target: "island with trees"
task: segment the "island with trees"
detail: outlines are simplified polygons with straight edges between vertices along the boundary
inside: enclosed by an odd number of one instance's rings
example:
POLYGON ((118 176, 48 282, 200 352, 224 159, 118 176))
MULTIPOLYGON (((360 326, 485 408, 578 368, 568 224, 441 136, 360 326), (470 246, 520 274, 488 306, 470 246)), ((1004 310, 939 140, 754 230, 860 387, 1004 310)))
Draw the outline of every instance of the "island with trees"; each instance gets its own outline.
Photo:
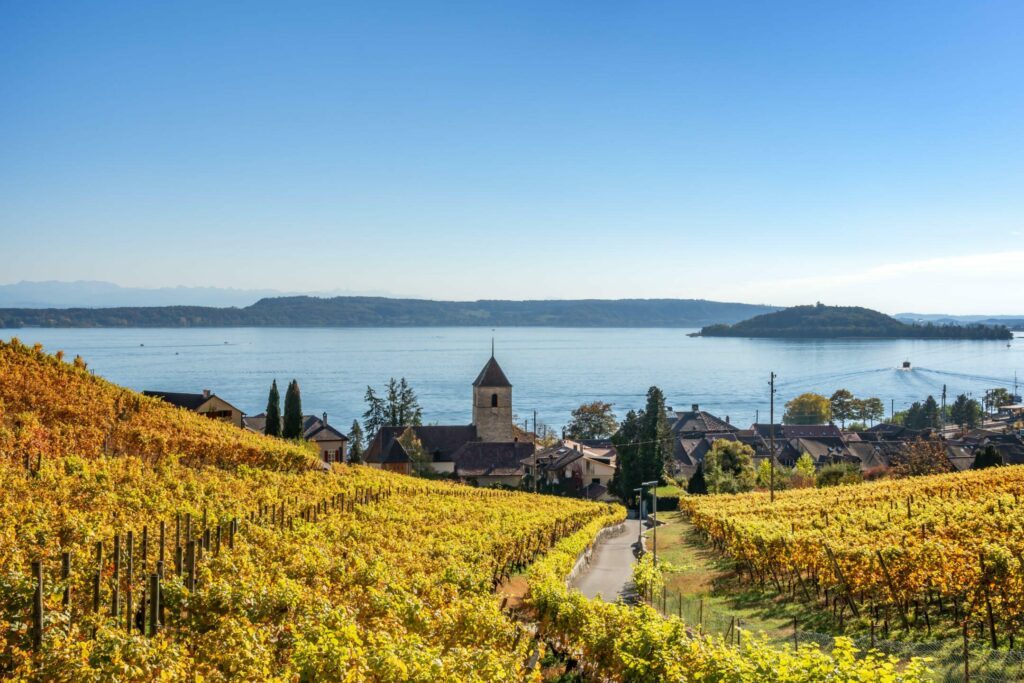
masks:
POLYGON ((823 339, 858 338, 891 339, 941 339, 1008 340, 1013 338, 1013 333, 1006 326, 974 324, 964 325, 908 324, 880 312, 861 307, 828 306, 819 304, 798 306, 764 314, 733 324, 716 324, 703 327, 698 335, 705 337, 721 337, 823 339))

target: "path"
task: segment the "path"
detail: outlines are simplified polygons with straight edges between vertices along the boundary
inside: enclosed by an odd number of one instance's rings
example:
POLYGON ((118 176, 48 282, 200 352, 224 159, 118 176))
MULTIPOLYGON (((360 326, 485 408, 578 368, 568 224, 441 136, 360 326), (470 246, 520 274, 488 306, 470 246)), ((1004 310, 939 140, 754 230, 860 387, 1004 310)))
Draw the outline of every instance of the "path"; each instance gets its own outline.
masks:
POLYGON ((573 586, 589 598, 594 598, 599 595, 608 601, 613 601, 620 597, 629 597, 631 593, 632 566, 635 560, 634 552, 639 532, 639 520, 629 518, 625 523, 625 531, 601 542, 595 547, 590 565, 574 582, 573 586))

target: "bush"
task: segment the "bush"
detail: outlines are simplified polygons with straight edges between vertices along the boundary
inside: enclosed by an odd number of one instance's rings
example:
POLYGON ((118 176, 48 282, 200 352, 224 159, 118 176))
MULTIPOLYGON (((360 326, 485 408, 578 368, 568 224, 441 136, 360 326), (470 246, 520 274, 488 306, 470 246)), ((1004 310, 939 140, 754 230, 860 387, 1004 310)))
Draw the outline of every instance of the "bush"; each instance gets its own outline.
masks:
POLYGON ((858 467, 849 463, 835 463, 822 467, 817 474, 817 487, 824 487, 859 483, 864 480, 858 467))

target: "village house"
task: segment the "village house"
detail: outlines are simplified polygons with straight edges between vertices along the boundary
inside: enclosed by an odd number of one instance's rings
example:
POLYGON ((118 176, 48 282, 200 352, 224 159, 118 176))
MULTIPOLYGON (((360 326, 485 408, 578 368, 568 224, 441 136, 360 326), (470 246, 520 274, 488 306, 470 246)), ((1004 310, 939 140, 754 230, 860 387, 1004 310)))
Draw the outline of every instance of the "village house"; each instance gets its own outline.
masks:
POLYGON ((242 427, 243 412, 236 407, 212 393, 209 389, 204 389, 201 394, 154 391, 143 391, 143 395, 162 400, 175 406, 196 412, 210 418, 224 421, 242 427))
POLYGON ((574 440, 566 439, 553 446, 541 450, 523 461, 532 482, 536 482, 538 490, 546 489, 595 500, 613 500, 609 493, 609 486, 616 469, 617 452, 614 445, 608 440, 574 440))
MULTIPOLYGON (((325 411, 320 418, 312 415, 302 415, 303 429, 302 438, 316 444, 321 459, 325 462, 345 462, 347 455, 347 444, 349 440, 345 434, 328 423, 328 417, 325 411)), ((264 434, 266 425, 266 413, 261 413, 254 416, 244 416, 243 425, 251 431, 264 434)))
POLYGON ((432 471, 478 485, 519 487, 527 471, 522 461, 533 455, 535 448, 532 442, 522 438, 513 424, 512 386, 493 354, 472 383, 472 421, 469 425, 384 426, 371 438, 364 459, 369 466, 405 474, 413 473, 413 462, 401 440, 410 430, 422 446, 427 466, 432 471))

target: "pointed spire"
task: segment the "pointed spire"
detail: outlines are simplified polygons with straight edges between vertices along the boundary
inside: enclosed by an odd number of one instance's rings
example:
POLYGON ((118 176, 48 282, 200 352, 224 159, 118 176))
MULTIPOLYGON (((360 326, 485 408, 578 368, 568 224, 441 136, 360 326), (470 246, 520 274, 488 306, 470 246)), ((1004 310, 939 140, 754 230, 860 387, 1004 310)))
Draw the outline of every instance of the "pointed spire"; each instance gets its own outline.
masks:
POLYGON ((491 343, 492 349, 491 358, 495 358, 495 342, 493 334, 492 336, 492 341, 491 339, 492 345, 491 343))

